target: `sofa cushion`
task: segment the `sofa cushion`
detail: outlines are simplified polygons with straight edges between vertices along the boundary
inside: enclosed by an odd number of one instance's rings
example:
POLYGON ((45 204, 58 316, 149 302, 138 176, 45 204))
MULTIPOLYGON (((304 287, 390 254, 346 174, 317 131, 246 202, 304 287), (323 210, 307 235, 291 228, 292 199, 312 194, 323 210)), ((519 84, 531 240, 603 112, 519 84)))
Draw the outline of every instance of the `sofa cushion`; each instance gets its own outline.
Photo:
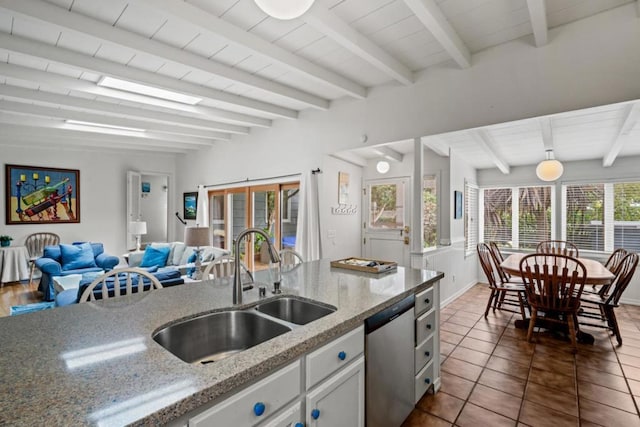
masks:
POLYGON ((90 243, 81 243, 83 244, 73 245, 61 244, 60 246, 62 270, 66 271, 87 268, 93 268, 97 267, 95 260, 94 251, 90 243))
POLYGON ((61 254, 60 245, 55 245, 51 246, 45 246, 43 252, 43 257, 41 258, 49 258, 54 260, 59 263, 60 263, 61 259, 61 254))
POLYGON ((167 265, 173 265, 175 266, 180 265, 180 261, 184 253, 186 246, 183 242, 172 242, 171 244, 172 250, 167 261, 167 265))
POLYGON ((155 247, 150 245, 146 247, 140 266, 141 267, 151 267, 155 266, 160 267, 165 267, 170 251, 170 246, 165 246, 155 247))
POLYGON ((182 256, 178 265, 184 265, 189 263, 189 259, 193 254, 196 248, 194 247, 186 246, 182 256))

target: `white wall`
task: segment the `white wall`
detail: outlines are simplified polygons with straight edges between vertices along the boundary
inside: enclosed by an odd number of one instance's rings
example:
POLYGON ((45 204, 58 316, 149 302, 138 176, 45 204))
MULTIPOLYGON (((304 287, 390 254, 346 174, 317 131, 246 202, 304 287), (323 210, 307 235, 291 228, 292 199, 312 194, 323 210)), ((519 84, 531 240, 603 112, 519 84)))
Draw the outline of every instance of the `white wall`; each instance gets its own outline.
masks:
MULTIPOLYGON (((2 210, 2 221, 0 225, 0 234, 8 234, 12 236, 16 245, 23 244, 26 236, 34 232, 49 231, 60 235, 62 242, 85 241, 103 242, 106 252, 115 255, 120 255, 126 251, 126 171, 145 169, 170 174, 174 174, 174 157, 155 154, 140 154, 133 152, 120 153, 53 149, 33 149, 0 145, 0 158, 3 164, 12 164, 51 167, 80 170, 80 223, 71 224, 23 225, 6 225, 5 210, 2 210)), ((5 172, 0 177, 1 200, 4 206, 5 194, 5 172)))

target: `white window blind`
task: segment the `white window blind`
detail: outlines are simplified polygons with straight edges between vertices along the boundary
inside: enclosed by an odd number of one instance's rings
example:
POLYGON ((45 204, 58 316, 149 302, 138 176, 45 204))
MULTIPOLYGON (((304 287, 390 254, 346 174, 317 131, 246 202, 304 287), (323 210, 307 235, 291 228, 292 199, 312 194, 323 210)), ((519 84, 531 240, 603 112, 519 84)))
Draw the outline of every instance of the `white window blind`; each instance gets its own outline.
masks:
POLYGON ((623 248, 636 252, 640 251, 640 182, 628 182, 626 183, 615 183, 613 186, 614 197, 613 232, 613 240, 614 248, 623 248))
POLYGON ((541 186, 537 187, 525 187, 519 188, 518 219, 518 224, 519 248, 535 249, 538 242, 551 239, 551 197, 552 189, 548 186, 541 186))
POLYGON ((479 190, 475 185, 465 182, 464 201, 465 231, 464 230, 465 240, 465 251, 467 255, 475 253, 478 242, 478 236, 479 232, 478 227, 478 198, 479 190))
POLYGON ((423 184, 424 201, 423 210, 423 246, 426 248, 437 246, 438 238, 437 234, 438 228, 438 221, 437 223, 438 213, 437 180, 436 176, 425 176, 423 184))
POLYGON ((577 245, 579 249, 584 250, 605 251, 604 242, 604 220, 605 216, 604 211, 605 199, 604 184, 585 184, 583 185, 567 185, 565 205, 566 213, 566 226, 565 235, 567 240, 577 245))
POLYGON ((485 242, 492 241, 496 242, 499 246, 512 246, 512 188, 492 188, 483 190, 484 208, 484 219, 483 238, 485 242))

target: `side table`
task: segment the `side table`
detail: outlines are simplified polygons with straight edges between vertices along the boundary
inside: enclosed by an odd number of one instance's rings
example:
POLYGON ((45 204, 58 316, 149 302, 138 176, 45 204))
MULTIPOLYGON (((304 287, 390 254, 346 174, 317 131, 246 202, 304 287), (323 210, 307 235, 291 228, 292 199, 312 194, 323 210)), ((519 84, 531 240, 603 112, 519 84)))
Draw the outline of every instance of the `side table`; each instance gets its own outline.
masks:
POLYGON ((25 246, 9 246, 7 247, 0 247, 0 285, 6 283, 29 279, 29 255, 25 246))

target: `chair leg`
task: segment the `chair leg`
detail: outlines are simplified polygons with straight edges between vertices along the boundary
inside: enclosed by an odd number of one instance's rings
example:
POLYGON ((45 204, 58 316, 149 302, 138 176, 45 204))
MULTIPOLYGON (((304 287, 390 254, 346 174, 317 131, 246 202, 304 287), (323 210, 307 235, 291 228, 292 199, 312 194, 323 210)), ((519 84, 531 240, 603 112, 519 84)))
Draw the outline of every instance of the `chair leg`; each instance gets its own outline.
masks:
POLYGON ((498 303, 497 306, 498 309, 501 309, 502 306, 504 301, 507 294, 507 292, 506 291, 502 291, 500 295, 500 298, 498 303))
POLYGON ((489 309, 491 308, 494 297, 496 293, 496 290, 492 288, 491 291, 491 292, 486 308, 484 315, 485 319, 488 315, 489 309))
POLYGON ((615 335, 617 340, 618 346, 622 346, 622 339, 616 317, 615 312, 613 307, 607 307, 603 310, 605 310, 605 314, 607 318, 607 321, 615 335))
POLYGON ((567 320, 569 329, 569 333, 574 353, 577 353, 578 350, 577 345, 577 334, 575 318, 575 314, 572 313, 567 316, 567 320))
POLYGON ((520 310, 521 314, 523 320, 526 319, 525 306, 525 304, 523 296, 521 292, 518 292, 518 298, 520 306, 520 310))
POLYGON ((532 342, 531 340, 537 317, 537 309, 536 309, 532 307, 531 310, 531 316, 529 320, 529 325, 527 335, 527 340, 528 342, 532 342))
POLYGON ((32 283, 33 276, 35 268, 35 263, 33 262, 31 262, 30 272, 29 281, 29 285, 33 284, 32 283))

